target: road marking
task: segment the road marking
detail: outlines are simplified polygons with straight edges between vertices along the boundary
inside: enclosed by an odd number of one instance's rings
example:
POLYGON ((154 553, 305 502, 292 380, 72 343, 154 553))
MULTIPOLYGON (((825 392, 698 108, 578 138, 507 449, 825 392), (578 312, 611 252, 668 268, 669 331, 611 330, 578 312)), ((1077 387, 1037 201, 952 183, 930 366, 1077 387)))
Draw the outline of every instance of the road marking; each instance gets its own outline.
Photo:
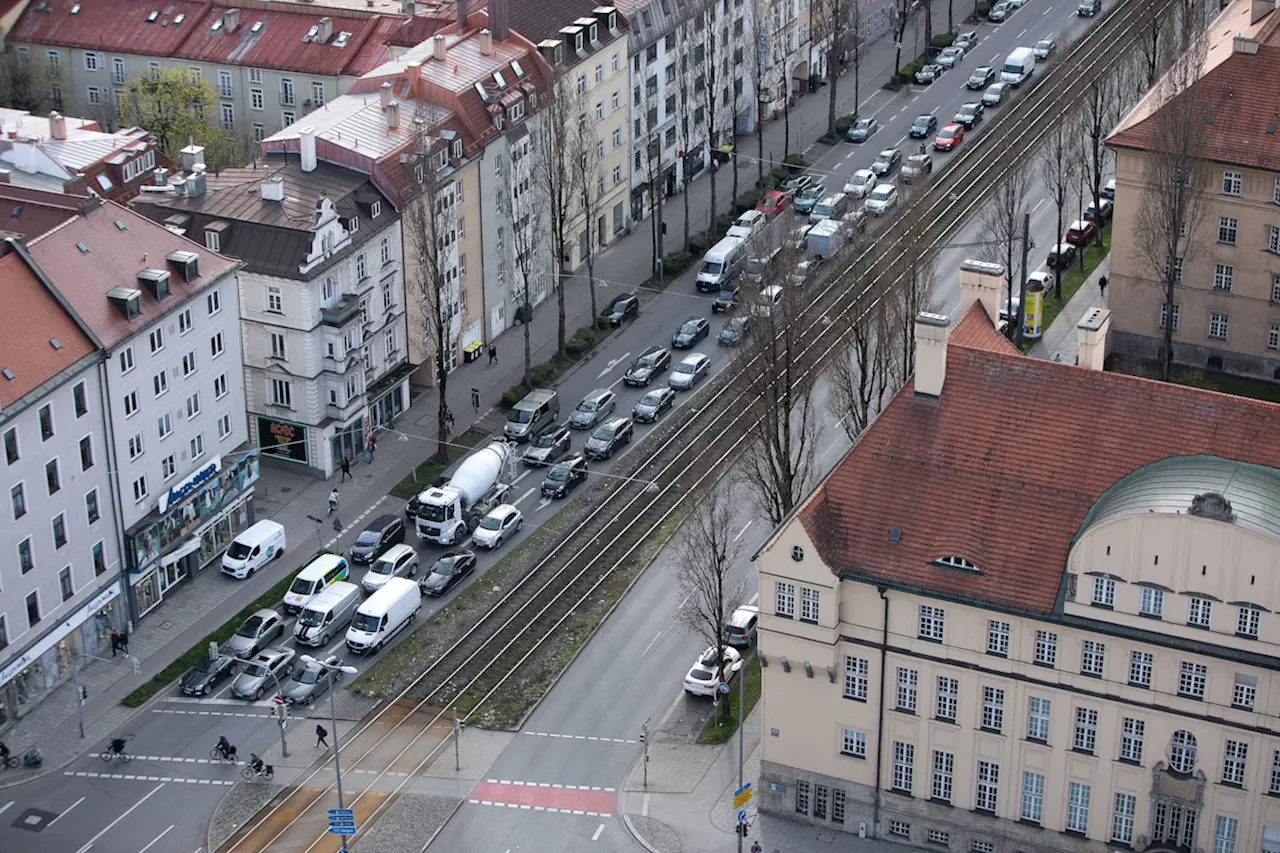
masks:
POLYGON ((759 594, 757 591, 751 598, 748 602, 749 605, 755 605, 759 598, 759 594))
POLYGON ((175 825, 170 825, 169 827, 139 851, 139 853, 144 853, 159 841, 173 829, 175 825))
POLYGON ((897 142, 895 147, 901 145, 905 142, 906 142, 909 137, 910 136, 905 135, 897 142))
POLYGON ((1028 30, 1024 28, 1024 30, 1020 32, 1016 38, 1020 40, 1025 35, 1028 30))
POLYGON ((239 762, 225 762, 220 759, 216 760, 207 758, 195 758, 176 756, 133 755, 134 760, 158 762, 213 764, 213 765, 228 763, 234 766, 238 766, 239 762))
MULTIPOLYGON (((574 739, 584 737, 568 734, 528 731, 522 732, 526 735, 554 738, 574 739)), ((635 744, 640 741, 633 739, 598 737, 598 741, 604 743, 629 744, 635 744)), ((498 780, 488 780, 495 783, 498 780)), ((545 783, 538 783, 542 785, 545 783)))
POLYGON ((132 775, 101 773, 86 771, 64 771, 64 775, 86 778, 95 778, 140 781, 157 781, 162 784, 169 783, 200 784, 220 786, 230 786, 235 784, 235 780, 185 778, 181 777, 132 775))
POLYGON ((650 794, 646 792, 643 797, 641 816, 648 818, 650 802, 650 794))
MULTIPOLYGON (((60 819, 85 800, 86 797, 82 797, 61 813, 51 821, 50 820, 49 826, 56 824, 60 819)), ((0 811, 4 811, 1 808, 0 811)))
POLYGON ((16 801, 8 801, 4 806, 0 807, 0 814, 2 814, 15 804, 16 801))
POLYGON ((516 506, 531 495, 538 491, 538 487, 532 487, 525 492, 518 498, 512 502, 516 506))
POLYGON ((1046 8, 1042 14, 1042 16, 1046 16, 1053 10, 1050 8, 1046 8))
POLYGON ((734 537, 733 541, 736 542, 744 535, 747 530, 752 524, 754 520, 749 520, 739 532, 734 537))
POLYGON ((591 839, 594 842, 598 840, 605 828, 605 824, 601 823, 598 826, 591 839))
POLYGON ((659 631, 646 647, 642 653, 641 657, 644 657, 651 650, 654 645, 663 635, 664 631, 659 631))
POLYGON ((512 481, 510 485, 515 486, 531 473, 531 470, 527 469, 520 474, 515 478, 512 481))
MULTIPOLYGON (((184 715, 215 716, 244 717, 274 717, 274 714, 265 714, 245 712, 201 711, 192 711, 172 709, 152 709, 153 713, 184 715)), ((172 697, 164 701, 170 701, 177 697, 172 697)))
POLYGON ((612 359, 607 362, 607 367, 598 374, 598 379, 602 379, 616 368, 621 363, 629 359, 631 356, 631 352, 627 352, 615 359, 612 359))
POLYGON ((548 506, 552 503, 552 499, 547 497, 543 496, 540 500, 537 506, 534 511, 542 510, 548 506))
POLYGON ((85 853, 92 847, 95 842, 126 817, 162 788, 165 783, 161 782, 132 806, 121 814, 108 825, 89 840, 77 853, 85 853))
POLYGON ((1031 212, 1033 216, 1037 212, 1044 203, 1045 205, 1046 199, 1041 199, 1033 208, 1031 212))
POLYGON ((476 805, 493 806, 501 808, 510 808, 525 809, 539 812, 581 815, 608 818, 614 817, 612 812, 600 812, 535 805, 524 805, 480 800, 469 797, 468 802, 476 805))

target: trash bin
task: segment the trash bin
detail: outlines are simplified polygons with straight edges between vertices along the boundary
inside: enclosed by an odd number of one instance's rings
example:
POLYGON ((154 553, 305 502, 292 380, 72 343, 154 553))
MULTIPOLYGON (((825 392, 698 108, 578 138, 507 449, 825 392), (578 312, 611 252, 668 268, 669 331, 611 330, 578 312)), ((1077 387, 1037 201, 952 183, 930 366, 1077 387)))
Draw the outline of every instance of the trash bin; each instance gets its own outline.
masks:
POLYGON ((464 357, 464 363, 469 363, 479 359, 483 351, 484 346, 482 341, 477 341, 465 347, 463 351, 464 357))

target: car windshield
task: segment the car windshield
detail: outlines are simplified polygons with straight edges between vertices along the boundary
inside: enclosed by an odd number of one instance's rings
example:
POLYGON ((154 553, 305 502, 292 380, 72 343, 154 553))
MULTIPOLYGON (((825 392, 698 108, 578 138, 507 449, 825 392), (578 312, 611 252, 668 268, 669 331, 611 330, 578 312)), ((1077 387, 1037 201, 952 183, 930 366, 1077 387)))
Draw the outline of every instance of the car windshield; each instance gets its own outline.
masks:
POLYGON ((292 680, 302 684, 315 684, 319 679, 319 670, 308 668, 295 672, 292 680))
POLYGON ((881 187, 879 187, 871 192, 870 198, 877 201, 886 200, 890 195, 892 191, 881 187))
POLYGON ((918 127, 927 127, 931 123, 931 119, 926 116, 920 116, 915 120, 914 125, 918 127))
POLYGON ((701 271, 711 275, 719 275, 723 267, 723 264, 719 262, 705 261, 701 271))
POLYGON ((656 363, 656 356, 642 356, 636 360, 635 367, 637 369, 644 369, 653 368, 656 363))
POLYGON ((617 313, 625 310, 628 300, 627 298, 621 298, 614 301, 607 310, 607 313, 617 313))
POLYGON ((858 185, 864 185, 870 183, 874 178, 874 174, 867 172, 859 172, 854 175, 854 182, 858 185))
MULTIPOLYGON (((304 609, 300 614, 298 618, 298 624, 307 627, 313 627, 322 624, 325 615, 320 611, 309 609, 304 609)), ((377 567, 375 564, 375 571, 377 567)))
POLYGON ((640 399, 639 404, 645 406, 656 406, 660 404, 663 396, 660 391, 652 391, 647 393, 640 399))
POLYGON ((965 116, 970 116, 975 112, 975 108, 971 105, 964 105, 958 110, 958 115, 965 116))
POLYGON ((762 259, 753 258, 748 260, 746 271, 748 275, 761 275, 765 270, 767 262, 762 259))
POLYGON ((547 474, 547 479, 556 482, 564 482, 568 480, 570 475, 570 471, 568 467, 564 466, 556 466, 547 474))
POLYGON ((871 119, 864 119, 859 120, 856 125, 855 129, 863 131, 869 130, 872 125, 871 119))
POLYGON ((261 617, 256 616, 252 616, 243 623, 235 634, 242 637, 253 638, 257 636, 261 628, 263 621, 261 617))
POLYGON ((600 427, 593 433, 592 438, 603 441, 607 441, 612 439, 616 430, 611 424, 607 424, 600 427))
POLYGON ((230 558, 236 560, 242 560, 247 558, 251 554, 251 549, 246 545, 238 541, 233 541, 226 551, 226 555, 230 558))
POLYGON ((370 633, 376 631, 378 628, 380 620, 377 616, 358 612, 351 622, 350 627, 357 631, 370 633))
POLYGON ((453 574, 456 568, 455 564, 452 558, 445 558, 437 561, 432 567, 431 572, 438 575, 445 576, 449 576, 453 574))
POLYGON ((683 362, 675 368, 675 373, 686 374, 690 374, 694 372, 694 364, 683 362))
POLYGON ((365 530, 360 533, 356 541, 356 545, 369 545, 376 544, 379 538, 380 533, 376 531, 365 530))
POLYGON ((891 155, 887 153, 883 152, 876 157, 876 162, 882 164, 887 164, 891 159, 891 155))
POLYGON ((1036 44, 1036 48, 1046 50, 1050 48, 1052 43, 1047 40, 1042 40, 1036 44))
POLYGON ((371 572, 382 575, 392 575, 395 567, 393 562, 388 560, 379 559, 371 566, 371 572))
POLYGON ((268 671, 266 667, 261 664, 255 663, 251 663, 246 666, 244 670, 244 675, 251 677, 262 677, 266 675, 268 671))
POLYGON ((598 400, 588 399, 583 401, 578 405, 577 410, 583 412, 593 412, 597 410, 598 406, 598 400))
POLYGON ((952 128, 944 128, 939 135, 942 139, 949 139, 955 136, 955 132, 952 128))
POLYGON ((533 442, 533 447, 540 448, 549 448, 554 446, 557 440, 557 436, 551 433, 547 433, 536 437, 533 442))
POLYGON ((480 527, 487 530, 497 530, 501 528, 502 521, 502 517, 490 515, 485 517, 480 523, 480 527))
POLYGON ((680 332, 683 334, 690 334, 688 335, 696 334, 699 328, 697 323, 693 321, 689 321, 680 326, 680 332))
POLYGON ((192 671, 200 673, 206 673, 212 670, 215 660, 205 657, 200 660, 193 666, 192 671))
POLYGON ((508 415, 507 420, 512 423, 525 424, 529 423, 533 420, 533 415, 532 411, 523 409, 514 409, 508 415))

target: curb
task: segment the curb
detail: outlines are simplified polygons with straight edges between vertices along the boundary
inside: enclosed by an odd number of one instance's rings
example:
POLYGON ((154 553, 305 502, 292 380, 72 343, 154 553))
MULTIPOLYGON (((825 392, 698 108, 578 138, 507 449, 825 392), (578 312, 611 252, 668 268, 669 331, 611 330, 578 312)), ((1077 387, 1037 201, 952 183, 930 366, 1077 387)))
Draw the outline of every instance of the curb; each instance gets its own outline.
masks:
POLYGON ((632 765, 624 777, 620 793, 620 800, 623 804, 619 811, 628 832, 634 840, 638 843, 649 853, 663 853, 650 844, 636 829, 631 820, 631 816, 625 806, 625 799, 631 792, 628 784, 644 760, 643 753, 632 765))

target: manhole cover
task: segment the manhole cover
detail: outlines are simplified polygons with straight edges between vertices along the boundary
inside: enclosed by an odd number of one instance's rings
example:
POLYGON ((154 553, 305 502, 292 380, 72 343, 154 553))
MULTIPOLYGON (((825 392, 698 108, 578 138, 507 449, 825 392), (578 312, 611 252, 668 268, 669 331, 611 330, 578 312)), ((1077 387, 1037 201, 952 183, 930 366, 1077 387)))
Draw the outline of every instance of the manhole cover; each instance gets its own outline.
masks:
POLYGON ((292 491, 292 487, 284 486, 280 486, 282 487, 278 487, 278 491, 284 493, 288 493, 292 491))
POLYGON ((159 625, 160 630, 170 630, 175 624, 170 620, 166 620, 159 625))
POLYGON ((11 825, 15 827, 34 832, 42 832, 53 820, 57 818, 57 814, 33 808, 29 808, 18 816, 11 825))
POLYGON ((835 841, 835 836, 823 833, 819 833, 816 838, 817 841, 825 843, 831 843, 835 841))

